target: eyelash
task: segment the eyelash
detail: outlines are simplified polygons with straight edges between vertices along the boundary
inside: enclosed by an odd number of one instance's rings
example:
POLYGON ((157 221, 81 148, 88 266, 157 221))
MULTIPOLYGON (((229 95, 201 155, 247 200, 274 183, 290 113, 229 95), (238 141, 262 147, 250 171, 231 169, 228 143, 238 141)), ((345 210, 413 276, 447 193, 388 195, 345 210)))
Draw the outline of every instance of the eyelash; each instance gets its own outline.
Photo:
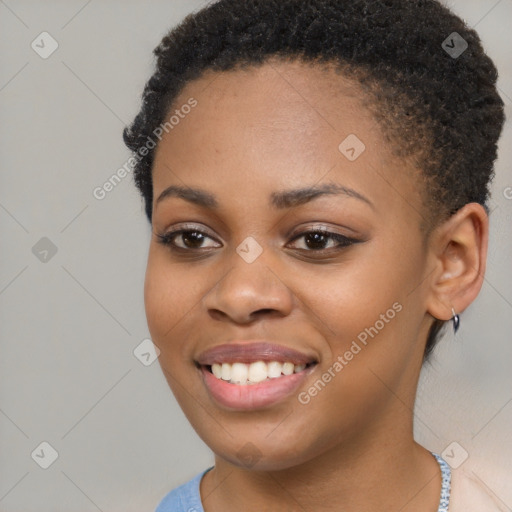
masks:
MULTIPOLYGON (((323 253, 340 251, 345 248, 362 241, 357 239, 347 237, 343 235, 329 231, 322 227, 317 227, 293 235, 291 242, 311 234, 319 234, 338 243, 336 247, 317 249, 298 249, 301 251, 312 253, 323 253)), ((195 233, 214 240, 214 238, 210 236, 205 232, 193 226, 188 226, 161 234, 156 234, 158 243, 168 247, 171 251, 179 253, 185 253, 204 252, 206 248, 185 248, 176 246, 174 240, 177 237, 184 234, 195 233)))

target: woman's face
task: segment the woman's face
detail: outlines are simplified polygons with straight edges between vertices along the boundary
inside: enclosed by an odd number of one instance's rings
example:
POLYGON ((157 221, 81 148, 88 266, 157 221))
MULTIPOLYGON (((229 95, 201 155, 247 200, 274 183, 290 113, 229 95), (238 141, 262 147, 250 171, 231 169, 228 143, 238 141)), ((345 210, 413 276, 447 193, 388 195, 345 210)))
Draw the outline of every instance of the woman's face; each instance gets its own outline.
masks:
POLYGON ((145 286, 146 313, 152 338, 161 352, 158 360, 178 401, 196 431, 217 455, 236 465, 264 469, 288 468, 339 450, 350 450, 383 436, 411 434, 412 408, 429 322, 426 305, 427 255, 420 230, 422 206, 417 176, 411 166, 394 157, 378 125, 360 104, 358 87, 334 72, 298 63, 275 63, 228 73, 209 73, 186 86, 172 110, 179 119, 160 141, 154 160, 153 235, 149 252, 145 286), (187 232, 159 238, 179 229, 187 232))

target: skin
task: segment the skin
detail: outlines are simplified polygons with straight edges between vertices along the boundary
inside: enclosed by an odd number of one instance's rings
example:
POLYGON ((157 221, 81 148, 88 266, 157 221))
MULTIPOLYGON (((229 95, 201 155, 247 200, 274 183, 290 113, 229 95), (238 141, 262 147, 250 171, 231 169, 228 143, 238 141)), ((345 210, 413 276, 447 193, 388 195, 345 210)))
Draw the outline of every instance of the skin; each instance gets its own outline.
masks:
POLYGON ((367 511, 436 512, 442 479, 435 458, 413 440, 413 407, 427 334, 433 318, 450 320, 453 308, 460 313, 474 300, 482 285, 488 234, 488 220, 484 208, 472 202, 433 230, 428 239, 419 227, 427 216, 422 203, 417 171, 409 161, 396 160, 379 126, 362 106, 358 85, 331 70, 296 62, 269 61, 261 67, 221 73, 209 72, 186 86, 172 108, 178 108, 193 96, 199 105, 162 139, 157 148, 153 170, 154 195, 152 233, 145 283, 146 314, 153 341, 160 349, 159 361, 166 378, 189 421, 215 455, 215 467, 200 482, 204 511, 321 510, 367 511), (194 360, 205 349, 234 340, 265 339, 314 355, 318 363, 299 391, 305 391, 345 353, 363 330, 374 325, 397 302, 403 307, 333 379, 304 406, 295 395, 277 404, 254 411, 236 411, 220 406, 208 394, 194 360), (280 210, 269 206, 270 193, 332 182, 355 190, 372 203, 345 195, 323 195, 301 205, 280 210), (157 202, 159 195, 170 185, 197 187, 217 196, 218 208, 201 207, 176 196, 157 202), (180 235, 173 242, 184 249, 181 254, 158 242, 157 236, 182 226, 184 222, 205 233, 203 241, 180 235), (329 231, 362 241, 336 251, 334 238, 316 244, 306 235, 320 225, 329 231), (354 161, 349 161, 337 148, 349 134, 356 134, 367 149, 354 161), (247 263, 234 250, 250 235, 264 250, 254 263, 247 263), (254 456, 249 465, 238 453, 251 449, 254 456))

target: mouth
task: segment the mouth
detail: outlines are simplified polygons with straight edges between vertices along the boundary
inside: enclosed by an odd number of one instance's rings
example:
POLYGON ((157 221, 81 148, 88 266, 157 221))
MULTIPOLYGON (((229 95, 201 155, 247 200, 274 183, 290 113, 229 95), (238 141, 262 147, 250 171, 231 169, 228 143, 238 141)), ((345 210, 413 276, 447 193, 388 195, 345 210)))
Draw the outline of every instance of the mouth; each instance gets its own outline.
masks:
POLYGON ((232 384, 244 386, 257 384, 266 381, 270 381, 302 372, 310 368, 316 364, 315 362, 304 364, 295 364, 290 361, 281 362, 277 361, 266 362, 262 360, 250 363, 236 362, 232 363, 215 363, 211 365, 204 365, 203 368, 219 380, 223 380, 232 384))
POLYGON ((289 348, 262 342, 256 343, 234 343, 217 346, 201 354, 195 362, 202 375, 203 382, 210 396, 218 404, 225 408, 232 410, 247 410, 267 407, 290 397, 314 369, 318 362, 316 358, 289 348))

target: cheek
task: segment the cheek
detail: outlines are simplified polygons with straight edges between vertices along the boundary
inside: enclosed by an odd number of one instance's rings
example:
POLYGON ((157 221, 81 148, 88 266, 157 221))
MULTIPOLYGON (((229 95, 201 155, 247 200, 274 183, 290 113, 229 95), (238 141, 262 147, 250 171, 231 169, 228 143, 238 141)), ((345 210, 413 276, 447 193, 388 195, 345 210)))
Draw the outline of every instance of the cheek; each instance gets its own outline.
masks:
POLYGON ((154 249, 150 249, 144 283, 144 301, 148 326, 154 342, 159 346, 160 350, 167 350, 176 344, 171 343, 179 329, 180 324, 194 305, 193 295, 194 291, 185 274, 179 271, 178 266, 170 264, 165 255, 154 249))
POLYGON ((187 338, 193 331, 193 326, 189 323, 199 299, 193 294, 199 293, 190 282, 190 276, 175 265, 169 263, 164 251, 150 249, 144 284, 144 301, 148 327, 153 341, 160 351, 158 360, 163 373, 173 393, 183 410, 188 414, 188 409, 196 404, 195 400, 189 403, 191 395, 199 396, 199 384, 194 380, 190 380, 190 372, 195 370, 187 353, 187 338))
MULTIPOLYGON (((302 300, 315 315, 310 315, 327 341, 325 357, 326 361, 333 361, 339 356, 350 350, 354 341, 360 345, 362 351, 352 358, 369 363, 369 357, 378 361, 392 358, 392 352, 400 352, 404 357, 408 357, 409 348, 417 335, 418 324, 422 319, 421 298, 416 294, 412 293, 417 283, 421 282, 422 268, 422 260, 419 254, 406 253, 397 243, 394 247, 380 245, 376 243, 368 250, 360 251, 361 257, 356 256, 342 265, 323 269, 316 269, 314 278, 310 274, 297 282, 296 290, 302 300)), ((348 352, 348 359, 353 356, 348 352)), ((352 351, 358 350, 356 345, 352 351)))
POLYGON ((395 275, 396 271, 380 259, 375 262, 366 257, 366 261, 352 262, 348 265, 337 267, 321 272, 315 271, 315 276, 305 277, 296 289, 307 305, 313 308, 323 323, 322 330, 327 330, 331 337, 339 336, 342 341, 347 335, 353 335, 364 328, 374 324, 379 318, 380 314, 385 314, 388 309, 392 308, 393 303, 400 300, 403 294, 402 283, 403 278, 395 275), (310 286, 312 282, 316 283, 314 287, 310 286))

